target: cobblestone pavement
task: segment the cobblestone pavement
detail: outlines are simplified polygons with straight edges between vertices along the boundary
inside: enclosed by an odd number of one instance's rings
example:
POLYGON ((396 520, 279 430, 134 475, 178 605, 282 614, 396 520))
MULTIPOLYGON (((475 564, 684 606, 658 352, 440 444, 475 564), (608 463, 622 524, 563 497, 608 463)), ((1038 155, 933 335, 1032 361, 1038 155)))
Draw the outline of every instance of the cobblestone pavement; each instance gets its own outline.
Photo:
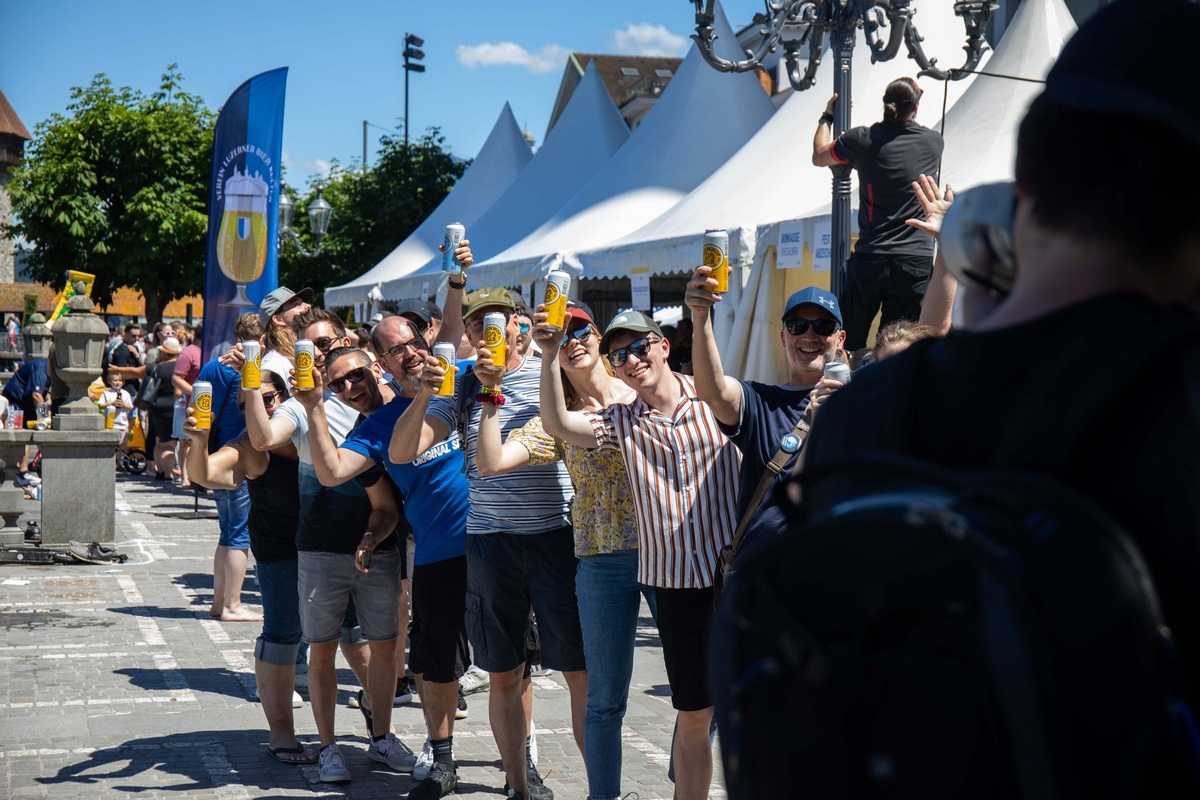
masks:
MULTIPOLYGON (((142 477, 120 476, 117 483, 117 545, 130 559, 123 566, 0 564, 0 796, 8 798, 161 798, 406 797, 413 783, 410 777, 391 773, 366 757, 367 738, 360 713, 346 704, 358 686, 339 655, 338 734, 355 779, 342 787, 319 782, 316 768, 282 765, 266 756, 266 726, 259 706, 248 699, 254 688, 252 661, 258 623, 221 623, 207 616, 212 593, 212 558, 219 532, 213 500, 142 477)), ((673 789, 666 776, 673 722, 659 639, 647 612, 638 630, 634 677, 624 731, 624 792, 637 792, 642 800, 670 799, 673 789)), ((559 800, 584 800, 588 791, 582 761, 570 731, 568 693, 559 674, 535 678, 535 720, 541 772, 559 800)), ((455 747, 460 779, 457 798, 502 798, 504 779, 487 720, 487 693, 468 697, 469 717, 456 723, 455 747)), ((394 712, 397 734, 416 750, 425 736, 418 699, 394 712)), ((308 702, 295 712, 298 735, 309 746, 318 742, 308 702)), ((251 569, 244 588, 244 600, 257 607, 258 597, 251 569)), ((38 515, 38 503, 29 502, 19 526, 38 515)), ((718 767, 711 797, 723 798, 718 767)), ((87 521, 81 519, 75 539, 87 540, 87 521)))

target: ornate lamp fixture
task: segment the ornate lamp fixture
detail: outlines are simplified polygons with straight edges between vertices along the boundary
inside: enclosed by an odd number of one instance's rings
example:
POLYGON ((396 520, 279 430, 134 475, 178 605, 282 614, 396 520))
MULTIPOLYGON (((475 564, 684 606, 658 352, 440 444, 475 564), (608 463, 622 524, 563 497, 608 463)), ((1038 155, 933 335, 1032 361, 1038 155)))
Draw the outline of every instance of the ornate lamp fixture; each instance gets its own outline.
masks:
POLYGON ((318 184, 316 199, 308 205, 306 212, 309 218, 310 229, 317 241, 317 247, 311 253, 304 248, 297 234, 290 226, 295 210, 295 204, 283 189, 284 185, 281 181, 278 214, 278 234, 281 249, 284 242, 290 240, 301 255, 311 258, 316 256, 322 251, 322 240, 328 229, 333 209, 323 197, 323 188, 318 184))
MULTIPOLYGON (((988 46, 983 34, 991 14, 999 5, 995 0, 964 0, 954 3, 954 13, 962 18, 966 29, 966 59, 962 67, 944 70, 922 50, 922 38, 913 22, 912 0, 764 0, 765 13, 756 14, 752 22, 759 26, 759 45, 747 51, 747 60, 731 61, 718 56, 714 49, 714 0, 688 0, 695 6, 696 32, 693 37, 703 58, 711 67, 724 72, 744 72, 759 68, 766 57, 782 43, 789 81, 797 92, 812 88, 828 36, 835 64, 833 90, 839 97, 834 116, 834 138, 849 128, 851 101, 851 62, 858 28, 862 28, 872 55, 872 63, 890 60, 898 54, 902 42, 921 69, 918 74, 941 80, 957 80, 965 77, 977 67, 988 46), (801 48, 807 43, 807 64, 801 69, 801 48), (885 43, 881 29, 891 28, 885 43)), ((832 239, 833 291, 840 294, 850 243, 850 167, 838 166, 833 169, 832 239)))

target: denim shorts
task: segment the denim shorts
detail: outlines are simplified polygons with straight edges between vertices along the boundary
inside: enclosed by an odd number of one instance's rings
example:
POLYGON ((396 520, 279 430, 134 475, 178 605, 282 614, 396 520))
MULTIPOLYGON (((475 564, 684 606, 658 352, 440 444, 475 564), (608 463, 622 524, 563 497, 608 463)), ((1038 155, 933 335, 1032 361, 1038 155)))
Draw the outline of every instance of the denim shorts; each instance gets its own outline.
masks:
POLYGON ((467 535, 467 630, 477 666, 488 672, 507 672, 526 662, 526 642, 531 607, 536 617, 542 652, 542 666, 565 672, 585 669, 585 663, 575 590, 575 576, 578 560, 575 556, 572 529, 568 526, 553 531, 537 534, 492 533, 467 535))
POLYGON ((239 488, 231 490, 218 489, 213 491, 213 495, 218 514, 220 534, 219 545, 235 549, 248 549, 250 545, 250 535, 248 529, 248 519, 250 508, 250 501, 247 486, 244 481, 239 488))
POLYGON ((294 558, 268 563, 258 562, 255 568, 261 594, 264 620, 262 632, 256 641, 254 652, 257 659, 269 664, 284 665, 295 663, 302 633, 299 606, 298 583, 298 560, 294 558))
POLYGON ((398 609, 400 586, 400 556, 396 549, 375 551, 369 574, 356 571, 354 554, 347 554, 307 551, 299 552, 299 583, 300 612, 305 641, 315 644, 341 640, 349 599, 353 597, 362 637, 368 641, 386 641, 397 638, 399 630, 398 609))

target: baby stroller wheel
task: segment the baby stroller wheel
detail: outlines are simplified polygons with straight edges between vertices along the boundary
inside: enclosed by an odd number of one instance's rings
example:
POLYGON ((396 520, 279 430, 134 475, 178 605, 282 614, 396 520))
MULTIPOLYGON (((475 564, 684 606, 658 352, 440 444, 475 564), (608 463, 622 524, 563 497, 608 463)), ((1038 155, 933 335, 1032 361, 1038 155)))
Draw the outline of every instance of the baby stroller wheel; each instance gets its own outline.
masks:
POLYGON ((124 470, 130 474, 139 475, 145 472, 147 465, 147 459, 145 453, 139 449, 133 448, 126 451, 121 460, 121 465, 124 470))

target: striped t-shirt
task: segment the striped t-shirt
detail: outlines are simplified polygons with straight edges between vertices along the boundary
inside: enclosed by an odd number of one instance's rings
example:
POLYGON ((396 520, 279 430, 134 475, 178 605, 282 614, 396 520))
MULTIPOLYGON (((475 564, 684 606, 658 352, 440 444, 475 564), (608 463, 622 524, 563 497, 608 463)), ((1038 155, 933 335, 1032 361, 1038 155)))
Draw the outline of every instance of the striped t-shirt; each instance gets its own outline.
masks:
MULTIPOLYGON (((571 524, 569 512, 573 491, 569 475, 561 462, 539 466, 527 466, 497 476, 485 477, 480 475, 475 463, 481 405, 472 399, 468 404, 469 421, 464 451, 466 459, 470 506, 467 522, 468 535, 501 532, 535 534, 556 530, 571 524)), ((516 369, 504 376, 501 388, 506 402, 498 408, 502 441, 540 413, 540 361, 527 356, 516 369)), ((458 403, 430 404, 427 415, 440 420, 451 431, 456 430, 458 403)), ((467 381, 456 381, 457 389, 467 381)))
POLYGON ((700 588, 711 587, 720 549, 731 542, 736 525, 736 507, 741 454, 725 435, 709 407, 696 396, 692 378, 674 374, 681 386, 681 397, 670 418, 659 413, 639 397, 629 404, 615 404, 587 415, 601 448, 620 450, 624 456, 632 488, 639 529, 639 583, 665 588, 700 588))

